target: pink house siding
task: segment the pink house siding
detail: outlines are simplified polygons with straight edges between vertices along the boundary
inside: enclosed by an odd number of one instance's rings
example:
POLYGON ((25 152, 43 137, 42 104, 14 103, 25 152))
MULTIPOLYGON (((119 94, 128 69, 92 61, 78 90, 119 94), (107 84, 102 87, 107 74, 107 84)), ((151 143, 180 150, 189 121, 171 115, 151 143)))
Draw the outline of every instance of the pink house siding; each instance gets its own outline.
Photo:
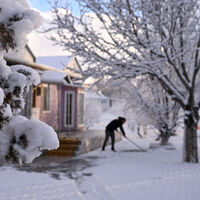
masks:
POLYGON ((40 105, 41 103, 40 108, 41 108, 40 111, 40 120, 45 122, 51 126, 56 130, 58 130, 58 89, 57 85, 50 84, 50 111, 43 111, 42 108, 42 95, 39 97, 41 97, 40 100, 40 105))

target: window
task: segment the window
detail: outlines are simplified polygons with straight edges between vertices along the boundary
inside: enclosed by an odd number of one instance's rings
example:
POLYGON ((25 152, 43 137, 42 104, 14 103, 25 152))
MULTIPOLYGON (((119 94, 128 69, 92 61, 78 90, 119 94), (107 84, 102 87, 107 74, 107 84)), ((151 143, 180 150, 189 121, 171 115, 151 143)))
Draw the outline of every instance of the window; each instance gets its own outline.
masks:
POLYGON ((43 90, 42 95, 42 110, 45 111, 50 111, 50 85, 46 86, 45 86, 41 89, 43 90))
POLYGON ((35 109, 36 105, 36 88, 34 88, 33 91, 32 101, 32 105, 35 109))
POLYGON ((78 96, 78 123, 79 125, 84 124, 84 94, 83 93, 79 93, 78 96))
POLYGON ((73 126, 74 124, 74 92, 72 91, 68 91, 66 92, 65 93, 65 126, 73 126))
POLYGON ((41 89, 42 88, 38 87, 36 89, 36 95, 39 96, 41 95, 41 89))

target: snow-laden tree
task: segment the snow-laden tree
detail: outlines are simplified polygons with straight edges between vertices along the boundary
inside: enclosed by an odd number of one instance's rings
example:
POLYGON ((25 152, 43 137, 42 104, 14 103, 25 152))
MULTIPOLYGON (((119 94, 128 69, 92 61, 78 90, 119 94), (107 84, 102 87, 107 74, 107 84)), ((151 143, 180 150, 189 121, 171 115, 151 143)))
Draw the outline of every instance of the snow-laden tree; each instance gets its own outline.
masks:
POLYGON ((37 120, 29 120, 19 114, 24 106, 25 103, 23 98, 28 92, 30 86, 39 84, 40 78, 37 72, 30 68, 22 66, 15 66, 9 67, 4 59, 4 54, 10 51, 16 51, 19 49, 24 47, 27 41, 25 36, 41 24, 41 17, 38 13, 30 9, 28 2, 25 0, 18 0, 14 2, 13 0, 1 0, 0 3, 0 156, 12 163, 22 164, 31 162, 36 157, 40 155, 42 149, 53 149, 58 147, 58 138, 52 127, 49 126, 44 123, 37 120))
POLYGON ((154 80, 149 77, 145 77, 137 80, 137 85, 135 86, 129 84, 128 88, 131 89, 127 96, 127 103, 125 109, 128 111, 132 111, 132 113, 135 113, 138 123, 144 126, 146 125, 150 125, 159 131, 159 137, 161 140, 161 144, 167 144, 170 136, 174 134, 178 125, 180 125, 179 121, 179 113, 180 107, 178 103, 172 100, 170 96, 161 87, 156 79, 154 80))
MULTIPOLYGON (((159 134, 159 138, 161 139, 161 144, 167 144, 170 136, 174 134, 178 125, 180 125, 179 118, 179 113, 180 107, 177 102, 174 102, 171 98, 163 89, 159 84, 157 80, 150 77, 141 77, 140 78, 131 80, 132 79, 118 79, 109 83, 104 84, 100 83, 102 92, 108 96, 122 100, 124 105, 124 114, 128 120, 127 123, 133 121, 139 125, 143 127, 149 126, 153 128, 158 130, 159 134)), ((133 125, 136 126, 136 124, 133 125)))
POLYGON ((200 104, 199 92, 198 88, 200 79, 199 74, 200 65, 199 54, 200 41, 199 0, 93 0, 78 0, 81 10, 80 16, 74 16, 66 7, 61 9, 56 3, 52 8, 56 18, 52 24, 57 31, 58 37, 51 38, 56 43, 71 51, 74 55, 80 56, 83 65, 87 66, 86 70, 82 72, 83 76, 92 76, 100 80, 106 78, 120 78, 118 77, 131 78, 143 75, 149 75, 155 78, 166 92, 170 95, 172 99, 178 103, 184 111, 184 150, 183 159, 187 162, 198 162, 197 134, 196 129, 199 118, 198 112, 200 104))

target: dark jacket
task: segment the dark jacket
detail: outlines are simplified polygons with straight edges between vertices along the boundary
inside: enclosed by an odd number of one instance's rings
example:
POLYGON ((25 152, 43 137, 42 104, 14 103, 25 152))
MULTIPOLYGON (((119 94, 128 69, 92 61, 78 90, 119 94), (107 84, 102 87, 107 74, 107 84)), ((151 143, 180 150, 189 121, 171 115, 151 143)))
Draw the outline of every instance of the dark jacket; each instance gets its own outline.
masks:
POLYGON ((110 131, 114 132, 113 131, 117 130, 117 128, 120 128, 121 131, 124 136, 125 136, 125 133, 122 124, 123 126, 122 119, 123 119, 125 118, 120 118, 119 116, 119 118, 112 121, 106 126, 106 130, 110 131))

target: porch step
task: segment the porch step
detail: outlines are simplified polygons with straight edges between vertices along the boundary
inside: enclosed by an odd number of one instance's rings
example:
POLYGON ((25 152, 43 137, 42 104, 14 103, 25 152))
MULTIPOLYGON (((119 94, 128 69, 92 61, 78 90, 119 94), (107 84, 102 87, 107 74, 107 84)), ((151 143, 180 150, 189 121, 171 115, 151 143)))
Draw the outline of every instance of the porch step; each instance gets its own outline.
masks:
POLYGON ((81 144, 81 141, 79 139, 75 138, 60 137, 59 137, 60 144, 72 144, 77 145, 81 144))
POLYGON ((73 151, 76 151, 77 150, 79 145, 75 144, 64 144, 60 143, 60 145, 58 149, 55 150, 64 150, 62 151, 67 150, 71 151, 69 150, 73 151))
POLYGON ((81 145, 81 141, 79 139, 73 138, 59 137, 59 139, 60 145, 58 149, 54 150, 49 150, 45 152, 45 155, 48 156, 59 156, 72 157, 76 155, 76 152, 79 148, 80 143, 81 145))
POLYGON ((50 150, 52 151, 48 151, 44 154, 47 156, 60 156, 71 157, 75 156, 75 152, 73 151, 68 151, 54 150, 50 150))

